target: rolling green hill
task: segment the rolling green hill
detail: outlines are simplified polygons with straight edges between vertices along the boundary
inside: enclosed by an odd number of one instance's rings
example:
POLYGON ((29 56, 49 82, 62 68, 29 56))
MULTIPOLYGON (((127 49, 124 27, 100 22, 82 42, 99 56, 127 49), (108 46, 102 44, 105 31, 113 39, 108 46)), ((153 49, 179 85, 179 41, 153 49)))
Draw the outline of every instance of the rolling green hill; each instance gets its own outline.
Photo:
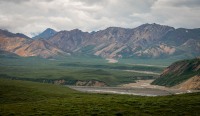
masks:
POLYGON ((118 115, 116 116, 124 115, 128 116, 139 115, 160 115, 164 116, 171 115, 196 115, 200 114, 200 93, 184 94, 180 95, 176 95, 157 97, 146 97, 125 95, 107 94, 95 94, 83 93, 72 90, 65 86, 39 83, 34 82, 20 81, 14 80, 0 79, 0 115, 4 116, 5 115, 58 115, 85 115, 118 115))

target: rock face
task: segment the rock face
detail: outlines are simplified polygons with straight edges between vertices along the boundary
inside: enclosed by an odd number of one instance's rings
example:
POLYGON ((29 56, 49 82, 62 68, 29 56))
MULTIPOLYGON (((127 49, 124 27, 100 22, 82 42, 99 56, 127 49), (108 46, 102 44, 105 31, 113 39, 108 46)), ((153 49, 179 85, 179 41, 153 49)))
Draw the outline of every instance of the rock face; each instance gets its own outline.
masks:
POLYGON ((21 34, 15 34, 2 30, 0 30, 0 48, 1 50, 17 54, 17 55, 25 57, 33 56, 37 56, 45 58, 49 58, 54 57, 60 55, 69 55, 66 53, 59 49, 48 41, 46 40, 41 39, 33 40, 29 38, 28 37, 21 34))
POLYGON ((155 24, 145 24, 133 29, 122 28, 118 27, 110 27, 106 29, 95 32, 90 33, 86 32, 82 32, 82 31, 77 29, 69 31, 63 31, 59 32, 53 37, 49 39, 54 45, 66 52, 83 54, 87 54, 94 55, 106 58, 120 58, 131 57, 154 58, 167 57, 179 55, 191 56, 199 56, 200 54, 199 50, 200 50, 199 41, 200 43, 200 37, 199 35, 200 29, 189 29, 191 30, 183 29, 175 29, 172 27, 155 24))
POLYGON ((6 51, 14 53, 16 52, 14 51, 28 42, 31 41, 29 37, 28 39, 28 37, 17 34, 14 34, 4 30, 0 30, 0 49, 6 51))
POLYGON ((60 49, 61 49, 66 52, 70 52, 72 53, 77 51, 77 49, 81 48, 85 44, 89 44, 89 40, 91 37, 91 35, 90 34, 86 32, 82 32, 81 30, 75 29, 74 30, 68 31, 61 31, 56 34, 56 35, 49 39, 52 44, 56 46, 60 49))
POLYGON ((63 79, 61 80, 56 80, 52 83, 60 85, 65 85, 66 81, 63 79))
MULTIPOLYGON (((195 57, 200 56, 200 29, 182 29, 184 28, 175 29, 172 27, 156 24, 144 24, 138 27, 132 29, 117 27, 110 27, 104 30, 100 30, 96 32, 92 32, 90 33, 86 32, 82 32, 81 30, 76 29, 69 31, 63 31, 57 32, 51 29, 48 29, 34 38, 43 38, 47 44, 55 49, 47 49, 48 52, 41 52, 41 54, 35 54, 35 56, 45 57, 50 56, 66 53, 75 54, 94 55, 99 56, 105 58, 129 58, 133 57, 146 58, 164 58, 173 56, 190 57, 195 57), (51 52, 49 51, 54 50, 51 52), (46 54, 48 55, 41 55, 46 54)), ((13 34, 7 31, 0 30, 0 48, 3 50, 15 53, 21 55, 23 50, 20 50, 20 52, 15 52, 19 47, 24 45, 29 46, 26 44, 33 44, 31 39, 21 34, 13 34)), ((30 54, 26 53, 26 56, 31 56, 34 54, 30 53, 30 54)), ((36 44, 41 44, 41 42, 33 42, 36 44)), ((40 45, 38 45, 38 49, 41 49, 40 45)))
POLYGON ((53 82, 54 84, 65 85, 82 86, 89 86, 102 87, 107 86, 105 82, 103 82, 95 80, 79 80, 67 81, 63 79, 59 80, 56 80, 53 82))
POLYGON ((80 81, 77 81, 75 85, 78 86, 89 86, 102 87, 107 86, 104 82, 96 81, 96 80, 82 81, 78 80, 80 81))
POLYGON ((166 86, 174 86, 179 85, 180 88, 185 89, 199 89, 200 87, 200 59, 198 58, 190 60, 185 60, 173 63, 173 64, 166 68, 160 76, 159 78, 152 82, 152 84, 166 86))
POLYGON ((189 79, 176 87, 180 88, 178 89, 187 90, 200 90, 200 76, 198 75, 195 76, 189 79))
POLYGON ((15 50, 15 53, 21 56, 37 56, 45 58, 51 58, 58 55, 68 55, 68 54, 59 49, 55 46, 53 45, 49 42, 45 40, 35 40, 31 41, 27 43, 19 48, 15 50))

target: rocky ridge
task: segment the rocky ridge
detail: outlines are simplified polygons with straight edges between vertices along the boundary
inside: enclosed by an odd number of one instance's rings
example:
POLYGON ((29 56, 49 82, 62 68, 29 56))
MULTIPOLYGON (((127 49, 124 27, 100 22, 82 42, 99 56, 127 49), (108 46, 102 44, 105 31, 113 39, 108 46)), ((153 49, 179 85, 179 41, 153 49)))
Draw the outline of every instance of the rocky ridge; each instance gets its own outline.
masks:
POLYGON ((159 78, 152 82, 152 84, 156 85, 167 86, 171 87, 176 86, 181 89, 200 89, 200 60, 199 58, 195 58, 197 59, 185 60, 179 61, 174 63, 165 69, 162 73, 159 78))
POLYGON ((190 57, 195 57, 200 56, 200 29, 186 29, 182 28, 176 29, 172 27, 153 23, 154 24, 144 24, 138 27, 131 29, 127 28, 115 27, 110 27, 106 29, 95 32, 84 32, 78 29, 67 31, 66 30, 57 32, 51 29, 48 29, 34 38, 38 38, 38 39, 31 39, 23 35, 10 33, 10 32, 2 30, 0 32, 0 49, 6 51, 12 52, 17 54, 21 56, 37 56, 45 58, 51 57, 59 55, 68 54, 74 55, 76 54, 93 55, 105 58, 130 58, 134 57, 145 58, 163 58, 177 56, 181 56, 185 58, 190 57), (29 46, 36 46, 32 48, 26 48, 29 46), (41 43, 45 44, 42 48, 41 43), (42 35, 46 35, 48 36, 40 36, 42 35), (52 46, 50 48, 46 46, 52 46), (36 50, 38 45, 38 50, 36 50), (38 37, 43 37, 39 38, 38 37))
POLYGON ((69 55, 68 53, 64 52, 58 48, 48 41, 43 39, 38 39, 34 40, 26 36, 19 34, 14 34, 4 30, 0 30, 0 50, 6 51, 12 53, 14 53, 20 56, 27 57, 33 56, 37 56, 45 58, 49 58, 54 57, 59 55, 63 56, 64 55, 69 55))

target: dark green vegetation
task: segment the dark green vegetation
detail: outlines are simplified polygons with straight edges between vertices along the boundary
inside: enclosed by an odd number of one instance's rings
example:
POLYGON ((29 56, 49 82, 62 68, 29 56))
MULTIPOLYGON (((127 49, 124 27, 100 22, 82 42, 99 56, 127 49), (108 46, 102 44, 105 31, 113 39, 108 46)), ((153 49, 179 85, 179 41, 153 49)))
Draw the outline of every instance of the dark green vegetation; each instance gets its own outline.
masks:
POLYGON ((91 80, 95 80, 103 82, 110 86, 114 86, 125 83, 135 82, 135 80, 142 79, 152 79, 156 77, 158 76, 154 74, 146 74, 133 72, 123 71, 126 70, 149 71, 157 73, 160 73, 163 69, 163 67, 150 66, 146 66, 128 65, 118 63, 116 64, 110 64, 105 60, 100 58, 78 57, 68 57, 64 59, 54 60, 56 59, 45 59, 33 57, 28 58, 16 57, 9 58, 1 55, 0 60, 0 78, 8 78, 20 80, 26 80, 40 82, 54 83, 54 81, 59 80, 65 80, 66 84, 70 84, 71 85, 75 84, 77 80, 84 80, 86 81, 91 80))
POLYGON ((14 80, 0 79, 0 115, 85 115, 118 115, 116 116, 125 115, 162 115, 160 116, 169 115, 196 115, 196 116, 200 114, 200 93, 196 93, 188 94, 167 96, 157 97, 150 97, 132 96, 126 95, 104 94, 95 94, 81 93, 70 89, 64 86, 59 85, 45 84, 33 82, 21 81, 14 80))
POLYGON ((96 64, 98 65, 92 64, 85 64, 78 62, 74 62, 76 63, 64 63, 59 65, 61 66, 65 66, 70 67, 68 66, 73 67, 81 67, 96 68, 107 69, 111 69, 126 70, 131 70, 146 71, 161 72, 163 68, 158 67, 154 66, 144 66, 136 65, 132 66, 130 65, 114 64, 105 64, 107 65, 103 64, 96 64))
POLYGON ((196 75, 200 75, 200 59, 196 58, 197 59, 188 60, 184 60, 176 62, 171 65, 166 69, 165 73, 161 74, 161 77, 155 80, 152 84, 166 86, 173 86, 179 84, 192 77, 196 75))
POLYGON ((162 58, 158 59, 154 59, 142 58, 144 59, 138 58, 125 58, 119 59, 119 62, 125 64, 137 64, 150 65, 155 66, 166 67, 170 65, 172 63, 180 60, 181 59, 186 59, 183 57, 187 57, 185 56, 177 56, 175 57, 166 58, 160 59, 162 58))

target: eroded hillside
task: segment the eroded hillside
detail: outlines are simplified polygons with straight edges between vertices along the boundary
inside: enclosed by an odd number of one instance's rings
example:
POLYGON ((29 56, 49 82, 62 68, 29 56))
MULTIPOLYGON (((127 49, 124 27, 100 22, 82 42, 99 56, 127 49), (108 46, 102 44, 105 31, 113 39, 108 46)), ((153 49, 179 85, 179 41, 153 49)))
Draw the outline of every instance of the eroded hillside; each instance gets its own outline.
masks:
POLYGON ((161 74, 159 78, 152 82, 152 84, 164 86, 168 86, 173 87, 171 86, 179 85, 179 88, 184 89, 200 89, 200 60, 199 58, 195 58, 197 59, 187 60, 179 61, 174 63, 165 69, 162 74, 161 74))

